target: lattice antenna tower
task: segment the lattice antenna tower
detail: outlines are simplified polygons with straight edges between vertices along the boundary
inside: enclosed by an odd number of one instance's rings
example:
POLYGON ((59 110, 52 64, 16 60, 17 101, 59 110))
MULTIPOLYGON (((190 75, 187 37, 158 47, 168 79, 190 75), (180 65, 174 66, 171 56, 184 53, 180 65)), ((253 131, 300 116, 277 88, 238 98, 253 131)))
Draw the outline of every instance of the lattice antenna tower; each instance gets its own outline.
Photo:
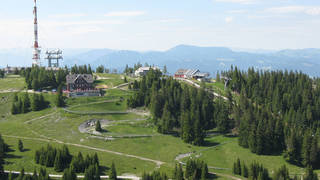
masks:
POLYGON ((41 52, 41 48, 39 47, 38 38, 38 26, 37 9, 37 0, 34 0, 34 7, 33 11, 34 17, 34 37, 33 54, 33 61, 32 65, 35 66, 41 66, 41 60, 40 56, 41 52))
POLYGON ((51 68, 59 68, 60 64, 60 61, 63 60, 62 51, 59 49, 55 49, 57 50, 50 50, 52 51, 47 50, 46 53, 46 58, 44 58, 48 60, 48 67, 51 68))

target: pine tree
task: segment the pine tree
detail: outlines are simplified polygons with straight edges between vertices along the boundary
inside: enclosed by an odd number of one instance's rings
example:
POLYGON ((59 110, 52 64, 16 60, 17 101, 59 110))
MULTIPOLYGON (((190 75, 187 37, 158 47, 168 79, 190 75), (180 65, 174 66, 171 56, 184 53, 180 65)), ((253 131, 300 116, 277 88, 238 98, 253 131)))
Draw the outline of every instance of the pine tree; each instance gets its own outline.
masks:
POLYGON ((183 180, 184 179, 183 176, 183 170, 181 164, 176 164, 174 172, 174 180, 183 180))
POLYGON ((88 74, 92 74, 93 73, 92 70, 90 63, 88 66, 88 74))
POLYGON ((242 162, 241 167, 241 175, 244 177, 248 178, 249 174, 248 168, 244 162, 242 162))
POLYGON ((22 102, 21 113, 25 113, 29 112, 30 105, 30 101, 28 93, 24 93, 22 98, 22 102))
POLYGON ((207 164, 203 162, 202 164, 201 171, 201 180, 206 180, 208 177, 208 173, 209 175, 208 171, 208 167, 207 164))
POLYGON ((304 180, 318 180, 318 176, 316 172, 315 174, 313 171, 313 168, 310 166, 308 166, 306 170, 306 174, 304 178, 304 180))
POLYGON ((319 164, 318 160, 319 156, 318 140, 317 136, 313 136, 315 137, 312 137, 312 142, 310 152, 310 162, 313 168, 316 168, 319 164))
POLYGON ((75 172, 74 173, 73 169, 69 168, 67 169, 65 169, 63 175, 62 180, 77 180, 77 176, 75 172))
POLYGON ((95 153, 93 157, 93 164, 97 165, 99 168, 99 159, 97 153, 95 153))
POLYGON ((102 130, 101 125, 99 120, 97 120, 95 130, 99 132, 103 131, 102 130))
MULTIPOLYGON (((14 176, 13 176, 12 172, 10 172, 8 178, 8 180, 14 180, 14 176)), ((0 178, 2 178, 1 172, 0 174, 0 178)))
POLYGON ((311 156, 312 138, 309 132, 304 135, 304 136, 302 148, 303 148, 302 151, 303 164, 305 167, 313 165, 311 163, 311 158, 310 154, 311 156))
POLYGON ((166 64, 163 69, 163 74, 166 75, 168 73, 166 64))
POLYGON ((23 180, 23 179, 25 175, 25 173, 24 168, 22 168, 18 177, 18 180, 23 180))
POLYGON ((58 172, 62 172, 64 169, 63 161, 62 157, 61 152, 59 149, 58 152, 56 154, 54 164, 54 170, 58 172))
POLYGON ((36 111, 40 110, 40 106, 41 108, 40 104, 40 100, 38 95, 37 94, 33 94, 33 96, 31 102, 31 109, 32 111, 36 111))
POLYGON ((13 102, 12 105, 11 110, 11 114, 14 115, 18 114, 19 112, 18 108, 15 102, 13 102))
POLYGON ((39 178, 36 170, 35 168, 32 176, 32 179, 34 180, 38 180, 38 178, 39 178))
POLYGON ((24 150, 23 142, 19 139, 18 144, 18 148, 20 152, 23 152, 24 150))
POLYGON ((109 179, 112 180, 117 180, 117 174, 114 162, 112 162, 111 168, 109 174, 109 179))
POLYGON ((4 166, 3 168, 4 162, 3 157, 0 151, 0 179, 4 177, 5 176, 4 171, 4 166))
POLYGON ((185 112, 181 115, 182 119, 181 119, 183 124, 182 129, 182 134, 183 132, 182 136, 181 136, 184 141, 184 142, 188 143, 192 142, 192 141, 194 138, 193 132, 191 119, 190 118, 188 110, 187 112, 185 112))
POLYGON ((65 105, 63 94, 62 90, 62 86, 60 85, 58 89, 58 91, 56 97, 56 106, 59 107, 64 107, 65 105))

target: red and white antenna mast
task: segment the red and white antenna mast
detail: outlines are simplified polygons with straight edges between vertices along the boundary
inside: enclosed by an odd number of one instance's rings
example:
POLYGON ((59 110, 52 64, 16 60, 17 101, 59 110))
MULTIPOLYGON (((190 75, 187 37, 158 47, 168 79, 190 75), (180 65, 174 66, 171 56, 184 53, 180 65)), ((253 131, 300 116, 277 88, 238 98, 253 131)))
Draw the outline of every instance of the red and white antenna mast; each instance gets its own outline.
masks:
POLYGON ((41 50, 39 46, 38 39, 38 27, 37 10, 37 6, 36 1, 38 0, 34 0, 34 8, 33 12, 34 16, 34 37, 33 54, 33 67, 34 65, 39 66, 41 66, 41 60, 40 58, 41 50))

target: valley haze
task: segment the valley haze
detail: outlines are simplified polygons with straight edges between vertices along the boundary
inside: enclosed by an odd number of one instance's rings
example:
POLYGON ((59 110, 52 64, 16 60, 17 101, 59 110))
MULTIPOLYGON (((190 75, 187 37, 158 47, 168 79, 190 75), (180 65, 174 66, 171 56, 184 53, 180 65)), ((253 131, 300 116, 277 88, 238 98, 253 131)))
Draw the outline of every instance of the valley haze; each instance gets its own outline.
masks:
MULTIPOLYGON (((169 72, 172 74, 179 68, 196 68, 210 73, 214 75, 219 71, 227 70, 233 65, 238 67, 242 70, 252 67, 262 70, 284 70, 301 71, 311 76, 320 77, 320 72, 318 68, 320 64, 320 49, 290 49, 275 51, 277 50, 252 50, 236 48, 218 47, 205 47, 186 45, 179 45, 165 51, 140 51, 124 50, 102 49, 95 49, 91 48, 83 49, 63 49, 64 53, 64 57, 63 64, 67 66, 89 64, 93 67, 103 65, 108 68, 117 69, 122 71, 127 63, 130 66, 138 62, 144 64, 155 65, 160 67, 167 66, 169 72)), ((11 66, 30 66, 31 58, 31 49, 25 48, 17 48, 13 49, 0 49, 0 67, 11 66)), ((42 59, 43 65, 47 63, 42 59)))

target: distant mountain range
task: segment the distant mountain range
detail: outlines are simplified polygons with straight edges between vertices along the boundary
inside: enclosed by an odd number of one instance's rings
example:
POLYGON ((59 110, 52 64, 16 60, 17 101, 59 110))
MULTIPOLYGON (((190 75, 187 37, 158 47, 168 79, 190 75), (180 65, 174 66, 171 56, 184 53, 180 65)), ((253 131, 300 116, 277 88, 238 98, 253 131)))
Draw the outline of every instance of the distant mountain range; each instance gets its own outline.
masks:
MULTIPOLYGON (((250 67, 255 67, 256 69, 267 70, 286 69, 288 70, 301 71, 310 75, 320 77, 320 49, 283 50, 279 51, 251 50, 232 49, 223 47, 201 47, 185 45, 180 45, 166 51, 153 51, 143 52, 124 50, 98 49, 64 49, 64 64, 70 66, 74 65, 89 64, 95 68, 99 65, 103 65, 108 68, 115 68, 122 71, 127 63, 130 67, 131 66, 138 62, 162 67, 166 64, 170 73, 174 73, 178 68, 197 68, 204 72, 208 72, 213 75, 218 71, 230 69, 231 65, 237 66, 241 69, 245 70, 250 67)), ((0 66, 3 67, 7 65, 14 66, 26 66, 31 64, 31 49, 10 49, 8 50, 0 50, 0 66)))

